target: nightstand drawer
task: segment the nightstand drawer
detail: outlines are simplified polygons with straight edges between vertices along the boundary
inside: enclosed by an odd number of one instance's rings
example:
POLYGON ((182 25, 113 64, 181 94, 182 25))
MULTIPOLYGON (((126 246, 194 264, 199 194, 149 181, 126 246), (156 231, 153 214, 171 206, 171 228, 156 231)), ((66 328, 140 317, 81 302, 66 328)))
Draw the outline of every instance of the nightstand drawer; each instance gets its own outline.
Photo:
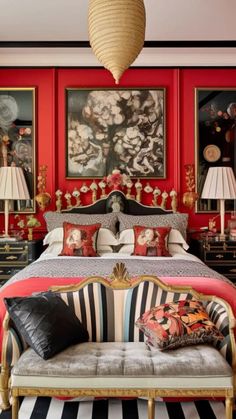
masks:
POLYGON ((222 249, 218 249, 220 250, 216 250, 206 251, 204 253, 204 258, 206 262, 214 261, 217 262, 223 261, 227 262, 227 261, 231 262, 235 260, 235 265, 236 263, 236 250, 234 251, 222 251, 222 249))
POLYGON ((22 266, 17 267, 9 266, 2 266, 1 264, 0 269, 0 282, 2 282, 2 280, 6 280, 8 279, 16 273, 20 271, 22 268, 22 266))
POLYGON ((1 264, 8 264, 12 265, 16 264, 27 265, 28 263, 28 245, 23 242, 21 243, 23 244, 10 244, 0 245, 0 260, 1 264))
POLYGON ((21 240, 12 242, 6 241, 0 241, 0 287, 9 279, 23 268, 35 260, 39 257, 43 250, 43 243, 41 239, 37 240, 31 240, 33 241, 21 240))
POLYGON ((236 277, 236 264, 228 264, 220 265, 222 264, 217 265, 216 263, 208 263, 208 266, 216 270, 223 275, 228 276, 226 277, 232 276, 236 277))

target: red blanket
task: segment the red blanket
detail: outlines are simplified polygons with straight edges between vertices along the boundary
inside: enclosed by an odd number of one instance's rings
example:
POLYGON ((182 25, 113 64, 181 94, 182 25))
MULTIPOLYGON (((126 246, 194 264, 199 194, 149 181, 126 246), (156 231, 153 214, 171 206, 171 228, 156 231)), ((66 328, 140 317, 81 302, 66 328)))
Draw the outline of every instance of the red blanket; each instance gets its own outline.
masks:
MULTIPOLYGON (((57 278, 43 277, 39 280, 33 277, 20 281, 14 282, 0 290, 0 322, 1 326, 0 331, 0 348, 1 346, 3 332, 2 328, 2 324, 6 311, 3 299, 4 297, 23 296, 30 295, 33 293, 47 290, 54 285, 67 285, 81 282, 84 278, 59 277, 57 278)), ((231 306, 236 318, 236 288, 227 282, 223 282, 222 280, 213 278, 193 277, 159 277, 163 282, 169 285, 182 285, 184 286, 189 285, 197 291, 209 295, 216 295, 226 300, 231 306)))

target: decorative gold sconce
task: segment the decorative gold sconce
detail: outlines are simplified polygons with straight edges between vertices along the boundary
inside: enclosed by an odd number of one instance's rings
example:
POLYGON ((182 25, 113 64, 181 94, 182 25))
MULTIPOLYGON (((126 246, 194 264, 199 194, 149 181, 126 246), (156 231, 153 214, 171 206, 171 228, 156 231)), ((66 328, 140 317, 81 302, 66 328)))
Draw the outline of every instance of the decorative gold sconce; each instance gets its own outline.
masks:
POLYGON ((115 80, 118 85, 120 77, 123 73, 133 62, 139 54, 143 46, 145 37, 145 28, 146 22, 145 9, 143 0, 89 0, 89 15, 88 20, 90 45, 95 55, 105 68, 111 72, 115 80))
POLYGON ((187 190, 188 191, 183 194, 183 204, 189 208, 193 208, 195 203, 197 200, 199 196, 198 195, 196 191, 195 193, 195 182, 194 169, 194 165, 192 164, 187 164, 189 165, 185 165, 185 175, 187 190))
POLYGON ((50 194, 47 192, 46 191, 46 177, 47 167, 46 165, 42 165, 39 169, 38 182, 37 187, 39 192, 35 197, 35 199, 39 206, 40 210, 44 211, 49 204, 50 204, 51 198, 50 194))

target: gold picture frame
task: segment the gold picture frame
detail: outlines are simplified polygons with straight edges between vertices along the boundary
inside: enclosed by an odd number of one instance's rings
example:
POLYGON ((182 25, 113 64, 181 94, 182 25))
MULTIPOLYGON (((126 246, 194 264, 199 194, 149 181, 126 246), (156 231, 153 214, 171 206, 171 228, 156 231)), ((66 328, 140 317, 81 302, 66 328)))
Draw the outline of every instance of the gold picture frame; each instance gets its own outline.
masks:
MULTIPOLYGON (((22 167, 30 195, 30 199, 26 201, 11 201, 10 208, 11 212, 24 213, 36 213, 36 206, 34 198, 36 194, 36 161, 35 156, 36 152, 35 105, 36 87, 0 87, 0 148, 4 142, 7 147, 7 165, 15 164, 17 166, 22 167)), ((0 212, 4 211, 4 202, 0 200, 0 212)), ((3 166, 3 156, 0 152, 0 166, 3 166)))
POLYGON ((66 88, 66 177, 74 179, 79 178, 102 178, 112 172, 116 168, 131 177, 140 178, 166 179, 166 88, 154 88, 104 89, 66 88))
MULTIPOLYGON (((199 195, 199 199, 196 203, 196 212, 200 213, 211 212, 219 212, 218 204, 218 200, 201 199, 202 190, 209 167, 218 166, 231 166, 236 174, 236 88, 226 88, 212 87, 210 88, 195 88, 195 164, 196 186, 196 191, 199 195)), ((234 208, 234 200, 226 200, 225 205, 226 211, 232 211, 234 208)))

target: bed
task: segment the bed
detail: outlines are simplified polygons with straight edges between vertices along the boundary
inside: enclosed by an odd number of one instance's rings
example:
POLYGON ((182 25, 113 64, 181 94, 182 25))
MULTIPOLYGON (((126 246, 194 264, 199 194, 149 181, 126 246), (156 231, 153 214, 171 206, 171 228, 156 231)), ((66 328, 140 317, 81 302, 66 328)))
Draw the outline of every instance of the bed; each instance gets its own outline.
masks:
MULTIPOLYGON (((120 262, 124 263, 130 277, 134 279, 141 275, 154 275, 158 277, 168 285, 187 285, 202 293, 215 295, 223 298, 229 302, 236 316, 236 288, 234 284, 224 277, 211 269, 194 256, 187 252, 186 231, 188 218, 186 214, 177 213, 158 207, 152 207, 143 205, 133 199, 127 199, 121 191, 113 191, 105 198, 101 199, 94 204, 82 207, 77 207, 61 212, 49 212, 45 214, 48 232, 45 238, 46 249, 39 259, 16 274, 0 289, 0 309, 1 325, 5 314, 4 297, 28 295, 49 289, 53 285, 75 284, 87 277, 100 276, 110 279, 115 265, 120 262), (99 257, 74 256, 68 255, 59 256, 63 247, 64 233, 63 226, 64 222, 86 226, 96 223, 100 225, 96 240, 99 257), (134 226, 143 226, 151 228, 157 225, 169 229, 167 244, 169 255, 157 256, 133 255, 134 250, 135 232, 134 226)), ((165 303, 163 295, 161 303, 165 303)), ((2 329, 0 338, 2 342, 2 329)))

